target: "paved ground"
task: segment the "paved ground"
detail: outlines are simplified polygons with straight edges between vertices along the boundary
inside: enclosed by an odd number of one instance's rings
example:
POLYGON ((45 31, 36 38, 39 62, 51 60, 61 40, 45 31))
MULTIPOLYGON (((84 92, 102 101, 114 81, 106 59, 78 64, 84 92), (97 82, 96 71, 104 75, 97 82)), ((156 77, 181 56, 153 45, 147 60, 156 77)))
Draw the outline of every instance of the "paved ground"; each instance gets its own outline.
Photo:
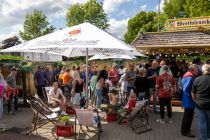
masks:
MULTIPOLYGON (((180 128, 182 116, 183 115, 182 110, 180 107, 177 107, 173 108, 173 123, 171 124, 167 123, 163 124, 156 123, 156 119, 160 116, 151 112, 149 114, 149 122, 153 130, 139 135, 132 131, 129 125, 130 124, 125 124, 121 125, 117 124, 117 122, 108 123, 105 121, 103 121, 103 131, 101 137, 102 140, 157 140, 197 140, 198 138, 198 133, 197 118, 195 115, 192 127, 192 132, 196 134, 197 138, 194 138, 194 139, 181 136, 180 133, 180 128)), ((25 130, 26 128, 30 128, 31 126, 31 122, 33 114, 31 109, 29 108, 24 108, 22 107, 20 112, 17 112, 16 115, 11 115, 4 113, 4 115, 0 123, 2 123, 6 124, 7 129, 16 127, 15 129, 25 130)), ((38 130, 37 133, 33 133, 38 137, 33 136, 23 135, 17 134, 19 133, 14 133, 14 128, 12 132, 2 133, 0 133, 0 140, 7 140, 34 139, 48 139, 52 140, 57 138, 55 134, 55 129, 53 125, 49 124, 38 130)), ((80 139, 86 139, 89 138, 82 135, 81 135, 80 139)), ((73 139, 71 138, 64 138, 60 137, 59 139, 73 139)), ((95 139, 95 137, 94 136, 89 139, 95 139)))

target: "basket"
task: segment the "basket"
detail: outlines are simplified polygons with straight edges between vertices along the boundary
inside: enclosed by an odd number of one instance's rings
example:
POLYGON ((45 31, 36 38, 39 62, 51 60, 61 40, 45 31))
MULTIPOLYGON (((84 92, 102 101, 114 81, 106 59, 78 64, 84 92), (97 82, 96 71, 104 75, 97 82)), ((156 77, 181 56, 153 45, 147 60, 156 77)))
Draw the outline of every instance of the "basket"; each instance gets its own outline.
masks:
POLYGON ((117 113, 107 113, 106 115, 106 119, 108 122, 112 122, 117 120, 117 113))
POLYGON ((62 125, 64 126, 59 125, 57 126, 56 127, 56 134, 57 136, 68 137, 72 136, 74 133, 74 125, 67 125, 69 126, 62 125))

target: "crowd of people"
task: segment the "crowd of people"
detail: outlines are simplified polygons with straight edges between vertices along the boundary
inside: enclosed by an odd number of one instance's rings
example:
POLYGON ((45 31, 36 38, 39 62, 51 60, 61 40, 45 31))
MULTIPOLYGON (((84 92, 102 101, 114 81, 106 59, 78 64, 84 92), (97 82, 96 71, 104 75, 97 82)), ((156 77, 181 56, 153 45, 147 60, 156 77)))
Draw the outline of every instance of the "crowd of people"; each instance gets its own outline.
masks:
MULTIPOLYGON (((198 58, 190 64, 184 62, 174 61, 169 62, 164 60, 160 61, 149 61, 144 64, 140 63, 137 65, 130 63, 127 68, 123 66, 119 67, 114 63, 109 70, 106 64, 102 69, 93 69, 89 66, 88 80, 85 72, 86 65, 83 65, 82 68, 73 66, 74 67, 63 66, 62 70, 58 65, 53 73, 48 66, 44 67, 38 66, 34 76, 35 85, 37 90, 37 93, 40 98, 44 98, 43 87, 52 86, 52 88, 49 93, 50 99, 50 104, 55 107, 60 105, 62 110, 65 111, 65 103, 71 100, 75 108, 85 107, 84 93, 89 93, 87 90, 90 90, 90 94, 87 94, 90 98, 94 100, 95 107, 100 111, 102 102, 108 103, 118 108, 122 103, 122 98, 129 106, 130 112, 135 106, 136 101, 148 100, 152 107, 152 112, 160 114, 160 118, 156 121, 162 124, 165 123, 164 111, 166 105, 167 111, 168 122, 172 124, 172 105, 171 101, 173 96, 177 95, 178 92, 181 97, 184 111, 181 127, 181 133, 183 136, 194 137, 195 135, 191 133, 191 126, 194 114, 194 109, 198 109, 198 117, 201 139, 206 140, 210 135, 210 67, 209 60, 204 65, 198 58), (85 88, 86 80, 88 81, 90 89, 85 88), (157 101, 159 101, 160 109, 158 112, 157 108, 157 101)), ((18 92, 15 78, 16 72, 16 68, 11 68, 11 74, 9 74, 5 80, 1 74, 0 77, 0 119, 3 111, 3 97, 8 103, 8 108, 7 112, 13 114, 18 110, 18 92), (14 109, 11 108, 11 104, 14 100, 14 109)))

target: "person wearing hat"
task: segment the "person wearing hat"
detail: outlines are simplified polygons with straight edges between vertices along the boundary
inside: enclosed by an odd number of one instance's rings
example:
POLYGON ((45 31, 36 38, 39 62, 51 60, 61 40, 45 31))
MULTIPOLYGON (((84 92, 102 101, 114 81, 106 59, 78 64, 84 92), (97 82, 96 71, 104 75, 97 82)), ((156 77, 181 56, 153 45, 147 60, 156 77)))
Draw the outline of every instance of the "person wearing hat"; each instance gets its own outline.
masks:
POLYGON ((16 112, 14 111, 18 111, 18 91, 16 83, 16 79, 17 69, 14 67, 13 67, 9 70, 11 70, 11 73, 7 76, 6 80, 7 86, 7 90, 6 94, 9 99, 8 102, 8 113, 13 114, 16 112), (14 98, 14 110, 12 110, 11 105, 14 98))

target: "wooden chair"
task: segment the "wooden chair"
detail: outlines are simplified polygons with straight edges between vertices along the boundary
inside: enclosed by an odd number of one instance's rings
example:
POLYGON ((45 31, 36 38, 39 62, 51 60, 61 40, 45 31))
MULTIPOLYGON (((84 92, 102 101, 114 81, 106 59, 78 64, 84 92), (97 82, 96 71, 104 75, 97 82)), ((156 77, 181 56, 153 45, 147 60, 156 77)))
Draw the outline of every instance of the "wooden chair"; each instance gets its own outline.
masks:
POLYGON ((59 117, 57 113, 54 112, 45 106, 41 103, 40 102, 39 100, 34 97, 30 97, 32 98, 27 99, 27 101, 30 105, 32 110, 33 110, 34 113, 32 121, 32 130, 28 131, 27 133, 29 134, 33 132, 39 128, 51 122, 51 123, 56 124, 56 122, 58 118, 59 117))

